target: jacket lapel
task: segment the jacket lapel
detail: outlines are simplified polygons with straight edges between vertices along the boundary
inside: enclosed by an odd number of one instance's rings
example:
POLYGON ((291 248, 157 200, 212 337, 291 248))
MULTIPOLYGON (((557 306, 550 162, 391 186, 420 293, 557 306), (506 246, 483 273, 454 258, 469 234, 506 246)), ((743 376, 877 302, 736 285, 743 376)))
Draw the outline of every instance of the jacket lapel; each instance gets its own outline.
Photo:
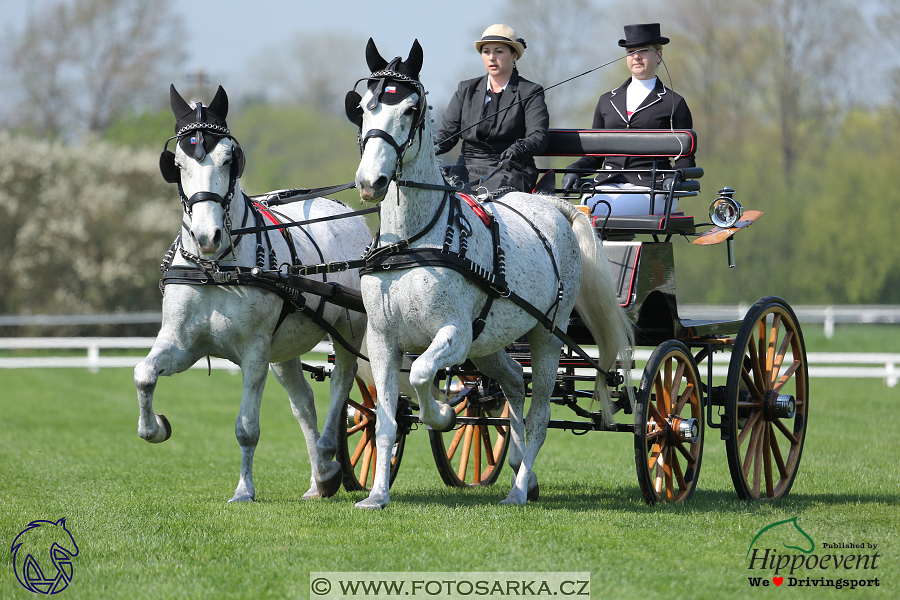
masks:
POLYGON ((626 103, 627 91, 627 87, 631 81, 631 77, 620 86, 611 92, 611 104, 624 123, 628 123, 626 103))

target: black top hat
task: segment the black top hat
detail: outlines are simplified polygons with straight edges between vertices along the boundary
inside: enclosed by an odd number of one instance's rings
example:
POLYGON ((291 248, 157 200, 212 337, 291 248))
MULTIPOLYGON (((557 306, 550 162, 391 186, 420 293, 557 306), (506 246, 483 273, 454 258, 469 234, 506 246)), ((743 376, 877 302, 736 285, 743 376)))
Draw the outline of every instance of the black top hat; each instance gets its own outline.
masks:
POLYGON ((648 24, 633 24, 624 26, 625 38, 618 41, 619 46, 626 48, 655 45, 655 44, 664 45, 671 41, 666 37, 660 35, 660 23, 650 23, 648 24))

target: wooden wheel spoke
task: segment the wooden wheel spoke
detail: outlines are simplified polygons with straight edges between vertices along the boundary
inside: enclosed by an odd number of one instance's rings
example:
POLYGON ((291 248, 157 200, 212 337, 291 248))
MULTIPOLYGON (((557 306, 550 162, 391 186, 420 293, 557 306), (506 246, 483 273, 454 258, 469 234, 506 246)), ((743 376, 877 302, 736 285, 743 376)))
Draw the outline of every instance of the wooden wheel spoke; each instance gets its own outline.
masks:
POLYGON ((673 456, 672 465, 675 478, 680 490, 684 490, 688 489, 688 485, 684 478, 683 472, 679 461, 673 456))
POLYGON ((656 399, 656 405, 650 403, 649 406, 657 410, 657 415, 659 410, 665 411, 665 395, 666 393, 665 384, 661 373, 657 373, 654 382, 654 387, 656 399))
POLYGON ((664 430, 666 426, 667 420, 666 416, 662 415, 656 406, 652 404, 647 404, 652 417, 655 421, 659 429, 664 430))
POLYGON ((763 396, 756 384, 755 378, 755 374, 751 374, 743 365, 741 370, 741 381, 745 384, 750 395, 754 398, 761 399, 763 396))
POLYGON ((738 446, 740 447, 743 443, 747 435, 753 430, 753 426, 756 422, 761 416, 762 412, 754 412, 750 418, 749 417, 740 433, 738 439, 738 446))
MULTIPOLYGON (((763 375, 763 370, 759 360, 759 356, 756 345, 754 345, 752 339, 747 348, 750 359, 750 364, 749 368, 751 372, 753 385, 756 390, 764 390, 766 386, 765 385, 763 375)), ((744 365, 741 370, 746 370, 748 366, 744 365)), ((758 344, 762 345, 762 339, 760 339, 758 344)), ((749 389, 749 381, 748 384, 749 389)))
POLYGON ((471 445, 473 434, 473 426, 467 424, 464 428, 465 433, 463 437, 463 448, 457 475, 460 480, 465 480, 465 476, 468 466, 468 462, 471 449, 471 445))
POLYGON ((752 425, 748 422, 747 426, 745 426, 745 430, 752 429, 746 452, 742 466, 742 469, 745 479, 748 477, 750 466, 751 466, 756 455, 757 445, 759 440, 761 428, 758 426, 761 420, 758 418, 761 413, 757 413, 752 425))
POLYGON ((370 439, 369 440, 370 433, 370 429, 364 429, 360 440, 355 450, 350 459, 351 464, 354 468, 356 466, 364 450, 368 447, 370 439))
POLYGON ((654 485, 657 495, 661 495, 662 491, 664 472, 666 467, 664 458, 667 451, 666 444, 663 442, 654 446, 655 452, 653 456, 653 463, 655 463, 655 467, 656 475, 654 485))
POLYGON ((362 430, 369 426, 370 422, 367 420, 365 420, 360 423, 352 427, 347 429, 347 436, 353 435, 361 430, 362 430))
POLYGON ((376 418, 376 412, 373 407, 362 405, 358 403, 351 399, 347 400, 349 405, 355 408, 360 412, 366 417, 371 418, 376 418))
POLYGON ((694 383, 688 382, 685 390, 679 398, 678 402, 676 406, 672 412, 675 415, 679 415, 687 402, 693 394, 695 390, 694 383))
POLYGON ((483 428, 481 426, 475 425, 473 428, 473 435, 474 441, 473 445, 474 451, 473 476, 473 483, 477 484, 481 482, 482 464, 481 443, 482 439, 481 432, 483 428))
POLYGON ((453 408, 457 416, 464 410, 468 407, 469 401, 468 403, 468 399, 464 399, 460 404, 453 408))
POLYGON ((766 491, 766 495, 769 499, 774 497, 774 486, 772 472, 771 439, 771 434, 772 428, 771 423, 765 423, 764 436, 761 446, 761 450, 763 457, 763 462, 766 491))
POLYGON ((776 383, 775 382, 774 389, 775 391, 779 392, 783 389, 784 385, 788 383, 793 376, 795 372, 799 369, 802 364, 800 360, 795 360, 776 383))
POLYGON ((685 446, 683 442, 680 441, 675 444, 675 448, 682 454, 689 465, 696 464, 696 459, 685 446))
POLYGON ((777 378, 777 374, 779 373, 784 360, 793 337, 793 331, 787 330, 781 345, 775 357, 772 379, 770 381, 773 385, 777 378))
POLYGON ((798 445, 799 441, 796 437, 793 432, 790 432, 784 424, 781 419, 774 419, 773 422, 787 439, 789 440, 792 446, 798 445))
POLYGON ((777 437, 773 430, 770 434, 769 439, 773 458, 778 469, 780 478, 783 479, 787 478, 789 474, 782 456, 777 437))
POLYGON ((497 457, 493 448, 493 443, 490 437, 490 427, 480 427, 481 435, 481 442, 483 445, 489 468, 495 466, 497 457))
POLYGON ((372 465, 372 455, 377 453, 372 453, 372 445, 366 444, 363 454, 362 464, 362 468, 360 473, 359 480, 364 486, 368 487, 367 482, 369 470, 372 465))
POLYGON ((671 502, 674 499, 673 486, 673 480, 672 463, 674 458, 673 454, 674 450, 668 446, 665 454, 666 458, 665 464, 663 466, 665 477, 666 499, 671 502))
POLYGON ((664 443, 662 440, 661 442, 653 444, 650 453, 648 460, 648 469, 652 472, 654 468, 659 461, 660 454, 661 454, 664 443))
POLYGON ((767 370, 767 381, 771 381, 771 371, 774 364, 776 345, 781 327, 781 315, 776 312, 773 316, 773 320, 769 330, 769 336, 767 345, 765 366, 767 370))
POLYGON ((466 426, 464 426, 458 429, 455 434, 450 446, 447 450, 447 457, 448 461, 452 460, 458 447, 459 443, 464 435, 466 426))

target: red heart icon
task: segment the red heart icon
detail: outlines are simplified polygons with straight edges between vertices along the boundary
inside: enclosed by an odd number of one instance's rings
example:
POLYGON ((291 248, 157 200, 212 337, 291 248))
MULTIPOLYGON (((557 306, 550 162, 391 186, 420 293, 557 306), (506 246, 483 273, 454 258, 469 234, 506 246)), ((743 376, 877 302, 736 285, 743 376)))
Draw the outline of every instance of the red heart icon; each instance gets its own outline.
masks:
POLYGON ((780 586, 783 582, 783 577, 773 577, 773 582, 774 582, 776 586, 780 586))

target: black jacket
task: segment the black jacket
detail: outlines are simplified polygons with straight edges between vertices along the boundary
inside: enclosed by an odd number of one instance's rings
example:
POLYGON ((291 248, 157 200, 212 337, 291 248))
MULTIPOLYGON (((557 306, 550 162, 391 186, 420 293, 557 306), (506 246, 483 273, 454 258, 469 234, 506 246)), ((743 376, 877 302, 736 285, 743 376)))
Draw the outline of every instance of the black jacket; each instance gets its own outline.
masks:
MULTIPOLYGON (((626 117, 626 96, 627 86, 632 82, 631 77, 619 87, 601 96, 595 109, 592 129, 692 129, 693 125, 691 113, 685 101, 680 95, 665 87, 658 78, 655 87, 632 115, 630 121, 626 117)), ((642 157, 584 157, 569 166, 569 168, 599 169, 650 169, 653 159, 642 157)), ((677 158, 674 164, 675 168, 695 167, 694 155, 677 158)), ((625 179, 637 185, 649 185, 648 177, 635 174, 625 174, 625 179)), ((603 177, 602 172, 596 179, 599 184, 611 177, 603 177)))
POLYGON ((526 181, 536 180, 537 173, 532 154, 540 154, 548 145, 549 114, 545 101, 542 86, 522 78, 514 71, 506 88, 500 97, 497 118, 486 141, 478 140, 475 126, 458 135, 453 135, 481 120, 488 83, 487 76, 461 81, 443 116, 441 128, 434 135, 437 155, 451 151, 461 137, 463 141, 460 160, 464 161, 466 157, 474 157, 499 159, 499 155, 513 143, 520 140, 528 153, 521 166, 526 172, 526 181), (526 98, 524 102, 511 106, 526 98))

